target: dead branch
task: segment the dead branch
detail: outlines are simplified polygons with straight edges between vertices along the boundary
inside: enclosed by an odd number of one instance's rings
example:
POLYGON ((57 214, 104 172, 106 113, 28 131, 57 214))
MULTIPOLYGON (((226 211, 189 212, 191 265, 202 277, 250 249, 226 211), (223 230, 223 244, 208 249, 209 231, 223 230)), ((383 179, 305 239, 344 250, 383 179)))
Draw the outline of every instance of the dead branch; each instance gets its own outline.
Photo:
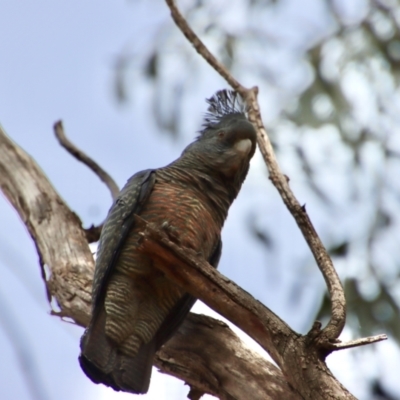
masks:
POLYGON ((347 342, 332 343, 330 348, 334 351, 353 348, 370 344, 385 340, 387 339, 387 335, 385 334, 381 334, 379 335, 372 336, 370 337, 362 338, 347 342))
POLYGON ((10 139, 0 126, 0 185, 4 194, 17 211, 28 230, 36 246, 42 271, 42 276, 47 288, 48 298, 55 297, 64 313, 71 316, 80 325, 85 325, 88 321, 88 306, 91 300, 91 284, 94 268, 93 258, 81 226, 81 222, 77 215, 70 210, 52 186, 34 160, 10 139), (45 264, 50 270, 50 276, 46 276, 44 268, 45 264))
MULTIPOLYGON (((54 132, 61 146, 65 149, 75 158, 91 169, 107 187, 111 194, 113 201, 118 196, 119 188, 114 180, 103 168, 92 159, 69 140, 66 135, 63 126, 61 119, 54 124, 54 132)), ((85 229, 86 237, 89 243, 92 243, 98 241, 100 236, 103 224, 97 226, 92 225, 89 229, 85 229)))
POLYGON ((256 87, 249 89, 240 84, 227 69, 207 48, 191 28, 176 6, 174 0, 165 0, 170 9, 172 17, 178 27, 200 55, 237 91, 247 103, 249 119, 257 129, 258 144, 269 172, 271 180, 281 196, 283 201, 293 216, 311 250, 316 262, 324 277, 331 299, 331 318, 328 324, 319 334, 318 340, 322 347, 338 338, 345 324, 346 314, 346 307, 344 291, 331 259, 314 228, 305 210, 296 199, 289 186, 287 178, 280 170, 270 141, 262 121, 257 97, 258 91, 256 87))
POLYGON ((98 176, 101 181, 105 183, 111 194, 113 201, 118 196, 119 192, 119 188, 111 176, 98 164, 75 145, 68 139, 65 133, 61 119, 54 124, 54 131, 57 138, 61 146, 65 149, 75 158, 84 164, 88 167, 98 176))
POLYGON ((201 392, 209 393, 221 399, 261 399, 297 400, 302 399, 288 384, 281 371, 258 354, 245 347, 241 341, 225 323, 206 316, 191 313, 179 330, 172 338, 157 354, 156 365, 168 370, 170 374, 182 378, 193 388, 194 394, 201 392), (246 384, 237 384, 236 379, 246 384), (262 385, 258 384, 264 380, 268 380, 262 385), (238 357, 241 361, 238 366, 237 362, 238 357), (217 358, 224 362, 217 362, 217 358), (190 337, 190 341, 184 339, 190 337))

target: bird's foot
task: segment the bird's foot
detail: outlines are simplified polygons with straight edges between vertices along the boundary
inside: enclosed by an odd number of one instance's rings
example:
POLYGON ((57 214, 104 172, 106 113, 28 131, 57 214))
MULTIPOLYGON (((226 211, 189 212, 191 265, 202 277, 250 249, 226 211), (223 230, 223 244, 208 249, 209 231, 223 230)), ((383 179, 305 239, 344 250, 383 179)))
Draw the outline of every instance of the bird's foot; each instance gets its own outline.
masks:
POLYGON ((164 221, 161 226, 161 228, 167 235, 169 239, 173 242, 177 244, 180 244, 180 239, 178 231, 178 228, 175 227, 171 225, 168 221, 164 221))

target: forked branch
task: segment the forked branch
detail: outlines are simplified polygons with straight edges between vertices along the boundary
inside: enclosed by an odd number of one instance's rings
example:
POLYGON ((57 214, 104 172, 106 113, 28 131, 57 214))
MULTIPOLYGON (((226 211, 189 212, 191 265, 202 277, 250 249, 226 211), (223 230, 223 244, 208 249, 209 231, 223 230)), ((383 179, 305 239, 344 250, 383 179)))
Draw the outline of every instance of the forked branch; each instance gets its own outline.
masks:
POLYGON ((346 311, 344 291, 331 259, 314 228, 304 207, 302 207, 294 195, 289 186, 287 177, 281 171, 277 162, 272 146, 262 121, 257 97, 258 91, 256 87, 249 89, 240 84, 232 75, 224 65, 217 60, 215 56, 211 53, 194 32, 180 12, 173 0, 165 0, 170 9, 172 17, 178 27, 200 55, 230 84, 232 88, 238 91, 247 104, 249 118, 257 130, 258 144, 269 172, 271 180, 281 196, 284 203, 294 218, 311 250, 317 264, 323 275, 327 285, 331 300, 331 318, 328 324, 318 335, 321 342, 331 342, 338 338, 344 327, 346 318, 346 311))
MULTIPOLYGON (((305 398, 319 399, 324 387, 334 393, 335 389, 344 396, 335 398, 354 399, 329 372, 321 356, 322 348, 311 344, 315 341, 320 328, 316 322, 308 335, 302 336, 291 330, 289 326, 270 310, 211 266, 191 249, 181 247, 168 237, 168 233, 136 215, 136 223, 142 229, 140 244, 140 249, 145 253, 151 254, 152 258, 161 261, 154 263, 168 278, 202 301, 228 319, 259 343, 272 357, 283 371, 289 382, 305 398), (308 383, 304 389, 304 382, 308 383), (302 364, 301 359, 307 366, 302 364)), ((373 337, 361 339, 346 343, 334 343, 324 342, 323 353, 328 354, 332 351, 368 344, 386 339, 386 334, 373 337)))

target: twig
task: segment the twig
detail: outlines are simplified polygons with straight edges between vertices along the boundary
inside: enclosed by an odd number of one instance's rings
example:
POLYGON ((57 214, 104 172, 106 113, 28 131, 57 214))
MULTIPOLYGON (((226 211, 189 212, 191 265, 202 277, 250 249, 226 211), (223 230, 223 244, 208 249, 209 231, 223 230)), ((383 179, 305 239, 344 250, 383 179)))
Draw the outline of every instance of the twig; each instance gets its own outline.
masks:
POLYGON ((249 90, 239 83, 230 73, 225 66, 221 64, 202 42, 190 27, 176 6, 174 0, 165 0, 171 11, 172 17, 178 27, 200 55, 243 97, 248 107, 249 118, 257 130, 258 144, 268 169, 271 181, 277 189, 304 236, 325 279, 331 299, 331 318, 328 325, 319 333, 321 344, 338 338, 345 324, 346 314, 345 298, 343 288, 329 256, 313 226, 305 210, 296 199, 289 186, 287 178, 280 170, 270 141, 263 124, 257 99, 258 90, 255 86, 249 90))
POLYGON ((363 338, 358 339, 343 343, 332 343, 331 342, 330 347, 332 351, 336 351, 346 349, 362 346, 385 340, 387 340, 387 335, 385 334, 381 334, 379 335, 363 338))
MULTIPOLYGON (((119 192, 119 188, 111 176, 100 166, 92 159, 70 141, 65 134, 65 133, 61 119, 54 124, 54 132, 61 146, 68 151, 71 155, 91 169, 107 186, 111 194, 113 200, 115 200, 119 192)), ((99 239, 103 224, 96 227, 92 225, 91 227, 84 230, 89 243, 95 242, 99 239)))
POLYGON ((120 191, 118 186, 110 175, 92 159, 79 149, 66 137, 61 119, 54 124, 54 131, 57 138, 61 146, 68 151, 71 155, 91 169, 107 186, 111 194, 113 200, 115 200, 120 191))
POLYGON ((223 64, 219 62, 203 43, 190 27, 185 19, 182 15, 179 10, 176 6, 174 0, 166 0, 166 2, 171 11, 171 15, 176 24, 188 40, 194 47, 197 52, 229 83, 235 90, 242 94, 242 90, 247 90, 230 74, 228 70, 223 64))

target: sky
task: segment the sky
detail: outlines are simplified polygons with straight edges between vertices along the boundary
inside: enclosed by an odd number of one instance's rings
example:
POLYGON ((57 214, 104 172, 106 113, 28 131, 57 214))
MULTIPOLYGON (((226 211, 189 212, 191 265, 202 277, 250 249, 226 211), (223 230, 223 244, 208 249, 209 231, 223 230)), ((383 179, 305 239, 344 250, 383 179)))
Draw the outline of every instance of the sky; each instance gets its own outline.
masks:
MULTIPOLYGON (((151 41, 160 24, 169 23, 169 14, 163 2, 95 1, 84 0, 78 3, 62 0, 56 2, 20 0, 2 3, 0 18, 0 122, 10 137, 35 159, 63 198, 88 226, 102 221, 111 203, 110 195, 102 183, 84 166, 75 161, 57 143, 52 128, 55 121, 62 119, 67 134, 74 143, 104 167, 121 187, 133 173, 142 169, 163 166, 178 157, 184 147, 196 136, 196 132, 176 140, 159 133, 148 109, 138 100, 128 105, 118 104, 113 97, 114 67, 119 53, 133 46, 138 49, 151 41)), ((2 399, 40 400, 63 399, 121 399, 133 397, 92 383, 81 371, 77 361, 81 329, 51 316, 39 270, 38 258, 33 244, 18 216, 4 197, 0 196, 0 270, 2 274, 0 285, 0 382, 2 399)), ((251 171, 239 197, 232 207, 223 233, 224 249, 220 270, 269 307, 300 332, 307 332, 323 292, 322 278, 316 273, 301 235, 270 184, 261 158, 258 153, 252 162, 251 171), (268 209, 256 223, 274 226, 278 241, 290 236, 290 251, 269 254, 243 230, 245 220, 254 208, 268 209), (284 267, 295 263, 299 265, 297 270, 284 267)), ((184 399, 189 389, 173 378, 154 373, 149 393, 143 399, 184 399)), ((341 381, 362 398, 366 388, 358 384, 360 376, 354 369, 348 352, 333 356, 331 364, 341 381)), ((214 74, 202 90, 207 97, 226 85, 214 74)), ((207 104, 197 101, 190 110, 198 115, 199 123, 207 104)), ((310 208, 311 217, 316 219, 317 228, 325 225, 320 211, 310 208)), ((295 15, 294 1, 288 3, 287 12, 295 15)), ((374 371, 364 365, 360 373, 373 375, 374 371)), ((385 344, 388 354, 397 355, 390 343, 385 344)), ((195 311, 204 312, 205 306, 197 305, 195 311)))

